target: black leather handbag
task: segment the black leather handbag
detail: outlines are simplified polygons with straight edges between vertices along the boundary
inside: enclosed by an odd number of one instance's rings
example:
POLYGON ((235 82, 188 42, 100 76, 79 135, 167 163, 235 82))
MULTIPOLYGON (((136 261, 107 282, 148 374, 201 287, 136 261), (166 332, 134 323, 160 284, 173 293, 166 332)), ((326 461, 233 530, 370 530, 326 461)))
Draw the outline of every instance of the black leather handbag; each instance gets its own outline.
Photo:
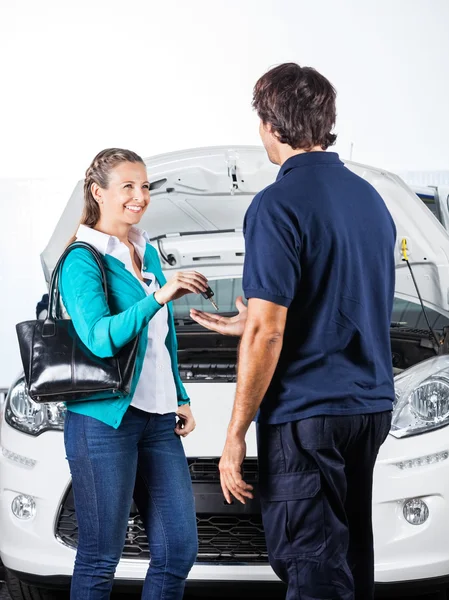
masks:
POLYGON ((104 292, 108 300, 108 294, 105 271, 101 255, 92 245, 76 241, 66 249, 57 262, 50 281, 48 314, 46 320, 36 320, 19 323, 16 327, 25 377, 30 397, 37 403, 119 398, 129 395, 135 364, 139 335, 126 345, 113 358, 101 358, 93 354, 80 340, 70 319, 61 318, 59 278, 62 265, 68 254, 76 248, 84 248, 91 252, 101 272, 104 292))

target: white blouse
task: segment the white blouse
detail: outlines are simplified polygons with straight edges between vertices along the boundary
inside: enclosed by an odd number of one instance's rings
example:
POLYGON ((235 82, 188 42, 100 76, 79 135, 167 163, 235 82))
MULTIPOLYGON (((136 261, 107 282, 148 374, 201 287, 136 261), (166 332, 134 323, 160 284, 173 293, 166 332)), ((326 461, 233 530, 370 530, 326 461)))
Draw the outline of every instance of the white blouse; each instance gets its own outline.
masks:
MULTIPOLYGON (((168 308, 164 305, 148 323, 148 341, 141 374, 132 400, 131 405, 146 412, 162 414, 174 412, 178 409, 176 388, 172 370, 171 359, 165 341, 168 334, 168 308)), ((84 225, 80 225, 76 235, 77 240, 89 243, 104 255, 108 254, 121 261, 129 272, 141 283, 144 290, 147 295, 153 294, 160 287, 153 273, 143 270, 145 249, 148 239, 146 232, 136 227, 131 227, 129 234, 129 240, 133 245, 141 261, 142 269, 141 274, 145 281, 143 282, 137 277, 132 262, 129 248, 116 237, 101 232, 84 225)))

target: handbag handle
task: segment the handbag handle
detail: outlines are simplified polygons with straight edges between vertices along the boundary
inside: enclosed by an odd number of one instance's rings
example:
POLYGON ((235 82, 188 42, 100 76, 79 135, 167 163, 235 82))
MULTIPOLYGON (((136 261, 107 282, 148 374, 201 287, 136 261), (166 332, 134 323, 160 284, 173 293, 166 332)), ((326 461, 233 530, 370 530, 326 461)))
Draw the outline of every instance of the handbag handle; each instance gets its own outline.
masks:
POLYGON ((63 262, 71 251, 78 248, 83 248, 89 251, 93 256, 100 270, 104 292, 106 297, 106 301, 108 301, 108 294, 106 276, 102 256, 95 247, 85 242, 79 241, 75 241, 67 247, 58 260, 52 274, 49 289, 49 307, 47 317, 44 322, 42 333, 43 337, 47 337, 55 335, 55 319, 61 319, 60 304, 59 277, 63 262))

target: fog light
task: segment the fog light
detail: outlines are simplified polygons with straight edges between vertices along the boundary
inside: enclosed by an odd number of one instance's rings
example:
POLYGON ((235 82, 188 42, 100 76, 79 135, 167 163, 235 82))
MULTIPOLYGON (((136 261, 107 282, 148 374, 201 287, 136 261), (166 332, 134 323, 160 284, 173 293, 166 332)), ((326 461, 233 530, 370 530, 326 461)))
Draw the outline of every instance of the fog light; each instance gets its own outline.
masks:
POLYGON ((449 451, 446 451, 441 452, 416 458, 403 461, 398 463, 394 463, 398 468, 402 470, 431 465, 445 461, 449 458, 449 451))
POLYGON ((8 459, 27 467, 34 467, 36 463, 36 460, 32 459, 16 453, 10 451, 5 448, 2 448, 2 454, 8 459))
POLYGON ((403 509, 404 518, 405 518, 407 522, 413 525, 420 525, 424 524, 427 520, 429 516, 429 511, 428 507, 425 502, 420 499, 412 499, 405 502, 403 509))
POLYGON ((35 516, 36 512, 36 504, 34 498, 30 496, 24 495, 19 495, 14 498, 11 505, 11 509, 13 513, 18 519, 27 520, 31 519, 35 516))

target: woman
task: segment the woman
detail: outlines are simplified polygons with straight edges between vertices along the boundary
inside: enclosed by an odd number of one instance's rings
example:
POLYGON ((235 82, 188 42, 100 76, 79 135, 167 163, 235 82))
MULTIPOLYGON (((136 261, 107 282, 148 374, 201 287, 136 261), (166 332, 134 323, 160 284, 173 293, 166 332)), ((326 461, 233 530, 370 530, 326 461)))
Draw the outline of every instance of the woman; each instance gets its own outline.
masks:
POLYGON ((75 249, 67 257, 62 267, 60 288, 64 304, 83 343, 95 354, 104 357, 111 356, 140 333, 131 394, 125 398, 68 403, 65 427, 65 446, 72 476, 75 506, 79 529, 79 541, 71 588, 71 600, 104 600, 109 598, 115 570, 123 549, 133 494, 147 533, 151 559, 142 594, 144 600, 177 600, 182 598, 186 578, 197 555, 196 521, 190 475, 180 436, 187 436, 195 427, 188 397, 178 374, 176 337, 170 301, 189 293, 200 293, 207 289, 207 278, 196 272, 177 273, 167 284, 162 272, 157 252, 149 243, 146 233, 136 227, 149 206, 150 196, 145 163, 136 153, 120 149, 107 149, 98 154, 87 171, 84 186, 84 215, 75 238, 95 246, 104 256, 109 298, 107 303, 102 287, 100 272, 91 254, 85 249, 75 249))

